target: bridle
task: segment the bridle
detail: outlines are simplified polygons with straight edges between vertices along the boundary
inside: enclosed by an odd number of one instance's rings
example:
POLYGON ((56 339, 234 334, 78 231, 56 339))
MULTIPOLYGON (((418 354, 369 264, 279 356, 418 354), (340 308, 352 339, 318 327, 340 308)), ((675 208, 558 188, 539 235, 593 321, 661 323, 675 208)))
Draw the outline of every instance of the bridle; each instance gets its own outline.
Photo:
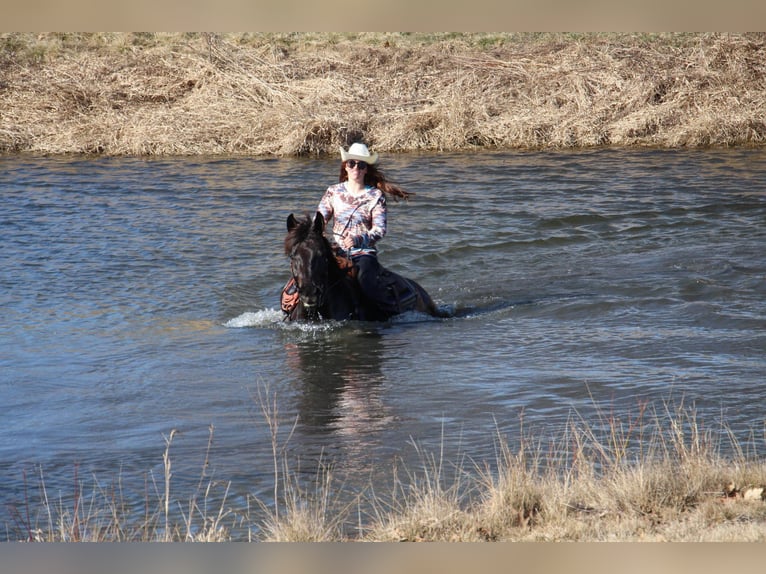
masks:
MULTIPOLYGON (((303 260, 298 254, 299 245, 296 245, 293 249, 289 256, 291 269, 291 274, 300 297, 300 301, 308 313, 311 313, 320 308, 326 303, 326 295, 339 285, 346 278, 346 274, 343 270, 339 270, 338 277, 331 284, 329 271, 331 266, 330 257, 335 258, 332 253, 326 253, 325 250, 320 250, 314 255, 322 258, 322 265, 328 270, 326 283, 318 283, 312 280, 311 284, 316 294, 316 302, 313 304, 307 304, 301 295, 305 292, 305 288, 295 270, 295 261, 303 262, 303 260)), ((306 266, 307 270, 311 266, 306 266)))
MULTIPOLYGON (((308 309, 312 309, 323 305, 325 296, 325 290, 324 285, 318 283, 313 280, 313 273, 312 276, 311 285, 316 296, 316 303, 312 304, 307 304, 303 297, 306 290, 302 275, 306 273, 296 273, 296 262, 303 263, 303 259, 298 255, 298 245, 289 255, 290 260, 291 274, 299 294, 301 303, 308 309)), ((310 271, 310 265, 301 266, 310 271)))

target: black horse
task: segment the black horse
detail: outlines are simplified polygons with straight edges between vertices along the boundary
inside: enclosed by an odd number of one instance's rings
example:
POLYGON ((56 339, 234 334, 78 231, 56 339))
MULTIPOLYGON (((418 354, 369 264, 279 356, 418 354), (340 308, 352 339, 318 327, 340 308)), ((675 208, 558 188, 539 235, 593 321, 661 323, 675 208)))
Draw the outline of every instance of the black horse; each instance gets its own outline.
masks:
POLYGON ((325 222, 321 213, 317 212, 313 219, 308 216, 298 219, 291 213, 287 219, 287 233, 284 244, 285 253, 289 256, 292 276, 298 295, 298 302, 287 313, 286 320, 349 320, 384 321, 397 314, 409 311, 416 311, 437 317, 449 316, 438 309, 426 291, 416 282, 384 269, 380 278, 388 287, 394 310, 384 310, 364 296, 358 284, 349 271, 341 267, 329 242, 323 235, 325 222))

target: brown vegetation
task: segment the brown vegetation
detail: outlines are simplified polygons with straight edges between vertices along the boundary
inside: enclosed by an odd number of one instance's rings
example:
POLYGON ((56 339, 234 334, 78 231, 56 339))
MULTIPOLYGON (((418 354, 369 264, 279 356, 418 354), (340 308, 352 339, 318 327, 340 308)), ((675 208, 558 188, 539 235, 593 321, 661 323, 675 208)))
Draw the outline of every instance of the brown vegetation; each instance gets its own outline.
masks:
POLYGON ((0 152, 91 153, 111 155, 186 154, 312 155, 332 152, 356 138, 365 138, 377 151, 452 150, 496 148, 558 148, 600 146, 708 146, 763 145, 766 141, 766 34, 406 34, 402 33, 294 34, 38 34, 4 33, 0 35, 0 152))
POLYGON ((705 431, 694 410, 681 405, 657 410, 644 404, 625 421, 603 413, 591 425, 574 416, 563 434, 547 442, 524 433, 516 449, 502 436, 495 437, 496 461, 449 461, 417 447, 421 468, 399 468, 389 492, 350 492, 322 460, 313 482, 287 462, 287 443, 280 440, 280 419, 275 396, 267 391, 257 396, 272 438, 274 506, 249 497, 246 504, 229 496, 230 483, 212 479, 208 472, 210 453, 206 454, 198 486, 191 494, 179 494, 173 480, 170 450, 176 431, 170 432, 162 458, 165 476, 158 480, 152 475, 144 503, 129 505, 121 476, 116 484, 102 485, 95 477, 90 493, 75 475, 75 495, 51 500, 41 470, 37 490, 24 488, 25 499, 10 507, 12 522, 4 524, 7 540, 73 541, 228 541, 234 531, 245 532, 248 540, 263 541, 766 541, 766 466, 760 457, 745 451, 729 432, 731 444, 722 444, 721 435, 705 431))

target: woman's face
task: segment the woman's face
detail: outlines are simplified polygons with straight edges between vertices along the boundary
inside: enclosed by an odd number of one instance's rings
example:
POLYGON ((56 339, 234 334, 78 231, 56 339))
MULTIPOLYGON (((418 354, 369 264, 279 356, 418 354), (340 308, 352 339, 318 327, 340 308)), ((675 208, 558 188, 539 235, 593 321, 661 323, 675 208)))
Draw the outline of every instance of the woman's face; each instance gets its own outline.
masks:
POLYGON ((367 171, 367 165, 365 162, 356 160, 347 160, 345 163, 345 168, 348 175, 349 180, 362 182, 367 171))

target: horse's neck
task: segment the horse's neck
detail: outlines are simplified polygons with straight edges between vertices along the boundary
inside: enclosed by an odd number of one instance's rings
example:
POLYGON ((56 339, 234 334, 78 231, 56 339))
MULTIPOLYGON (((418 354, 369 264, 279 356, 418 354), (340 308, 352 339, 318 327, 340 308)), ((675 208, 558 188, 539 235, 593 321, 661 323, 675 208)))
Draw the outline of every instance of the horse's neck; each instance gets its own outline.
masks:
POLYGON ((354 282, 350 278, 347 272, 336 264, 334 262, 330 264, 328 275, 328 297, 325 303, 328 307, 327 311, 336 319, 349 319, 356 318, 358 297, 354 287, 354 282))
POLYGON ((346 274, 336 265, 330 265, 328 272, 328 280, 331 286, 342 281, 342 280, 346 274))
POLYGON ((337 262, 336 258, 332 250, 330 250, 327 255, 328 275, 328 279, 331 285, 342 280, 347 274, 345 270, 341 269, 337 262))

